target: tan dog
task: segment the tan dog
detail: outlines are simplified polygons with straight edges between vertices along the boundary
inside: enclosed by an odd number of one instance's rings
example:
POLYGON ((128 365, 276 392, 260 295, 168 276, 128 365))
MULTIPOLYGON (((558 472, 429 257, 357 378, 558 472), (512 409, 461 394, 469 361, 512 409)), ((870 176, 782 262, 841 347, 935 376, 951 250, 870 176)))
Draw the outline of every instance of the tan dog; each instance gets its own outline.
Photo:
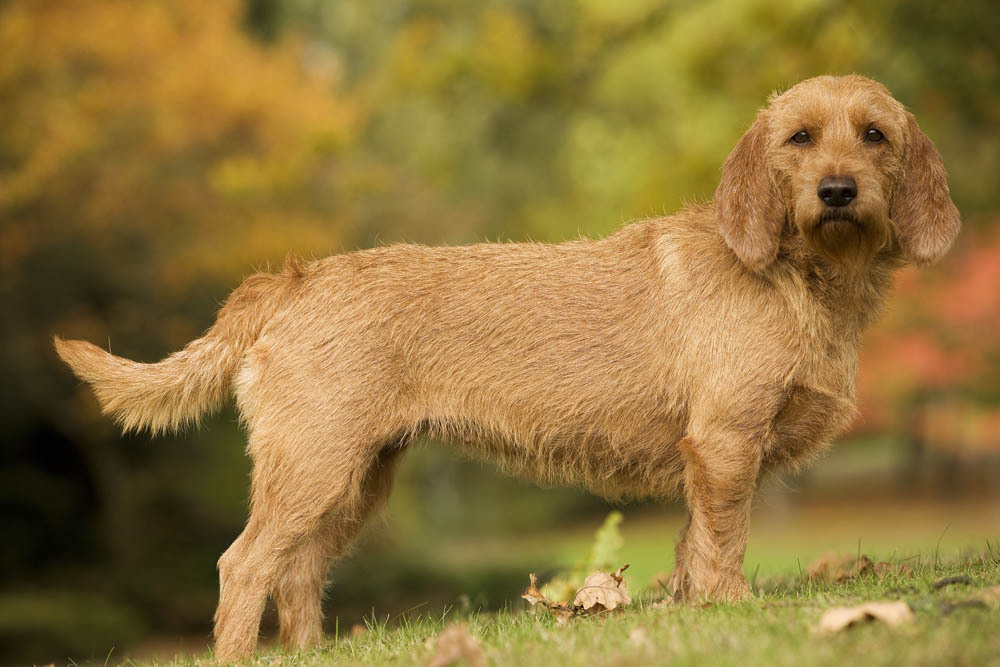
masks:
POLYGON ((863 328, 876 316, 893 269, 908 261, 924 264, 938 259, 952 244, 960 225, 940 156, 913 118, 881 85, 858 76, 812 78, 773 98, 727 159, 714 203, 690 207, 671 217, 630 224, 608 238, 557 244, 493 244, 440 248, 399 244, 305 263, 289 262, 281 274, 254 274, 233 292, 210 332, 160 363, 142 364, 117 358, 86 342, 56 340, 57 351, 125 429, 169 430, 219 406, 232 390, 246 425, 253 459, 252 510, 245 530, 219 561, 221 589, 215 629, 218 657, 229 661, 252 654, 267 594, 277 601, 283 643, 304 648, 321 639, 321 601, 328 567, 389 495, 394 464, 415 436, 427 434, 453 441, 532 479, 578 484, 606 497, 684 497, 691 517, 677 547, 673 582, 678 599, 742 599, 750 593, 742 569, 752 495, 764 470, 798 465, 822 451, 852 420, 857 351, 863 328))

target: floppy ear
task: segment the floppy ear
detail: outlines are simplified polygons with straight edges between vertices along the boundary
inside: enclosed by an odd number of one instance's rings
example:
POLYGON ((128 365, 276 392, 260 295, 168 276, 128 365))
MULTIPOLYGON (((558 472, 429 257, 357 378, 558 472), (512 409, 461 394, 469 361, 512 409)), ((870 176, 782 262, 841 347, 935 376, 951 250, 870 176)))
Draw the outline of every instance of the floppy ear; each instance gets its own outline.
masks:
POLYGON ((715 193, 716 213, 720 231, 727 244, 745 265, 754 270, 762 269, 771 263, 777 255, 780 235, 785 221, 785 209, 770 166, 767 159, 767 144, 768 125, 766 111, 761 111, 752 126, 743 136, 723 164, 721 181, 715 193))
POLYGON ((937 260, 950 248, 960 228, 960 214, 950 198, 945 169, 940 155, 930 140, 919 128, 913 115, 907 112, 906 142, 900 179, 895 190, 890 211, 890 216, 896 229, 900 246, 905 257, 918 265, 928 264, 937 260))

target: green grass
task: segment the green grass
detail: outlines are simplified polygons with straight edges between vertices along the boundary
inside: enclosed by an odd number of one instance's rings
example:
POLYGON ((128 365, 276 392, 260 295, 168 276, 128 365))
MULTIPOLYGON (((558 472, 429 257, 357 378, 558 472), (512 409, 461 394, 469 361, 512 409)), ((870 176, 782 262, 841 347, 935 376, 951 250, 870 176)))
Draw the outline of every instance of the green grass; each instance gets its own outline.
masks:
MULTIPOLYGON (((1000 601, 981 590, 1000 583, 1000 549, 991 546, 944 563, 931 552, 906 559, 910 573, 870 574, 842 583, 816 582, 794 571, 757 579, 754 600, 734 605, 653 607, 658 594, 651 590, 640 593, 625 612, 575 619, 562 626, 551 615, 519 603, 498 613, 447 611, 438 615, 425 614, 370 620, 364 633, 354 636, 342 629, 319 650, 291 654, 265 644, 251 663, 257 665, 425 665, 436 652, 436 635, 453 622, 464 622, 482 646, 486 664, 505 665, 839 665, 849 664, 926 665, 1000 665, 1000 601), (813 629, 824 609, 878 599, 905 600, 917 616, 912 624, 894 629, 878 623, 865 624, 831 636, 818 636, 813 629), (944 576, 967 574, 973 582, 934 589, 933 583, 944 576)), ((179 667, 212 663, 210 653, 158 663, 179 667)))

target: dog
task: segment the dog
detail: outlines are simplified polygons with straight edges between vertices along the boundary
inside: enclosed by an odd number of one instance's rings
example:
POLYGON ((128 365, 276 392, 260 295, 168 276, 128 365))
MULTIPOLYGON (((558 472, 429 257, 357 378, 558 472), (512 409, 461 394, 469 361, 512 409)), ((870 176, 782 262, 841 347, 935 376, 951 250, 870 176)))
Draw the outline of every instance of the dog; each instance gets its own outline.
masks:
POLYGON ((159 363, 143 364, 118 358, 87 342, 55 339, 56 352, 91 386, 102 408, 128 430, 162 432, 196 420, 233 394, 246 429, 253 466, 250 516, 244 531, 219 560, 220 597, 215 619, 216 656, 227 662, 253 654, 267 595, 278 605, 281 642, 290 647, 312 647, 323 637, 321 604, 328 568, 389 496, 395 464, 413 439, 424 434, 449 441, 538 482, 578 484, 604 497, 683 498, 691 516, 676 546, 672 584, 677 600, 742 600, 751 594, 742 571, 752 497, 763 473, 778 468, 797 468, 823 451, 855 415, 854 383, 861 332, 876 317, 896 267, 934 262, 948 250, 961 227, 940 155, 909 112, 879 83, 855 76, 810 78, 771 98, 725 161, 713 202, 690 206, 672 216, 628 224, 607 238, 551 244, 513 243, 444 247, 391 245, 303 263, 291 258, 280 273, 251 275, 231 294, 207 334, 159 363))

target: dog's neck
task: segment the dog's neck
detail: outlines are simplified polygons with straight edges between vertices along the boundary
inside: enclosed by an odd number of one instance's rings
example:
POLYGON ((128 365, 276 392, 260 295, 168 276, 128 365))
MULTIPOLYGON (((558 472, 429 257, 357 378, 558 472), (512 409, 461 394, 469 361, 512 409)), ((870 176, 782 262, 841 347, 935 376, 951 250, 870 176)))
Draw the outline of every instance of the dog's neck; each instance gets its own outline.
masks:
POLYGON ((902 264, 897 253, 887 250, 880 250, 871 257, 860 261, 839 261, 835 258, 826 257, 817 252, 799 235, 794 233, 783 236, 779 253, 779 261, 783 261, 802 278, 810 294, 828 314, 832 333, 845 341, 859 343, 864 330, 877 319, 890 288, 892 272, 902 264))

